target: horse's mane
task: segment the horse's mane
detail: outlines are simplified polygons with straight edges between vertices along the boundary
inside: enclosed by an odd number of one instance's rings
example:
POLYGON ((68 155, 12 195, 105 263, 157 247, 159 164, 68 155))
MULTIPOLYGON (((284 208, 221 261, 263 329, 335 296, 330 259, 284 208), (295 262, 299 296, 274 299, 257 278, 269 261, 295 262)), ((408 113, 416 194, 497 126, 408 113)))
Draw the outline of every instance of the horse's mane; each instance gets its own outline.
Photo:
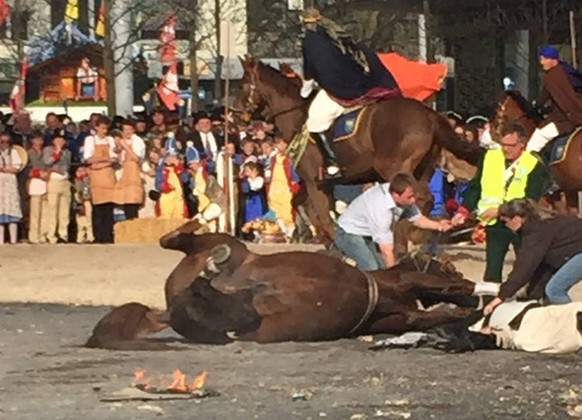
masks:
POLYGON ((297 85, 290 80, 288 76, 269 65, 259 62, 258 69, 260 80, 274 89, 278 95, 293 98, 301 99, 300 92, 297 85))
POLYGON ((509 90, 505 92, 507 96, 508 96, 515 102, 516 102, 519 107, 527 113, 533 112, 533 108, 529 102, 519 91, 513 90, 509 90))

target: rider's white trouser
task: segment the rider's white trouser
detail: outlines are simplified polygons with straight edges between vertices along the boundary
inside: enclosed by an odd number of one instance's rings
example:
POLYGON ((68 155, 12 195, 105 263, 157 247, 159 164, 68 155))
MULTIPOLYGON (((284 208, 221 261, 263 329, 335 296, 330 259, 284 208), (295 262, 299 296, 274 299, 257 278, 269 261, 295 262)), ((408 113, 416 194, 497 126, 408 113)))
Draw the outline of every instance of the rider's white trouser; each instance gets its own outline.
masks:
POLYGON ((550 123, 542 128, 537 128, 532 135, 527 145, 526 150, 532 152, 539 152, 552 140, 559 135, 559 131, 554 123, 550 123))
POLYGON ((308 116, 306 124, 308 131, 312 133, 324 133, 330 128, 335 119, 342 115, 345 110, 345 108, 336 102, 322 89, 317 93, 308 111, 308 116))

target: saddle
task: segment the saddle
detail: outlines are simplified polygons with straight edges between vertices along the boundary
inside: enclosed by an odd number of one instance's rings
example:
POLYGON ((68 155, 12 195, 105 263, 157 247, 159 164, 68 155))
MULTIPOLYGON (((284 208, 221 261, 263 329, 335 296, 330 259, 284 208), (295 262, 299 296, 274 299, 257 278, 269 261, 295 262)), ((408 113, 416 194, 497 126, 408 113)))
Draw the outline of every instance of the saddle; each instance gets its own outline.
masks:
POLYGON ((334 101, 346 108, 346 112, 336 119, 332 128, 333 137, 332 135, 333 142, 337 142, 346 140, 356 134, 361 120, 366 111, 370 106, 380 102, 401 96, 400 89, 389 89, 382 87, 372 89, 362 96, 354 99, 348 100, 339 99, 334 97, 334 101))
POLYGON ((542 151, 541 155, 545 158, 549 165, 555 165, 563 162, 566 158, 569 150, 569 146, 572 140, 576 135, 582 131, 582 127, 578 127, 573 131, 566 134, 560 135, 552 140, 542 151))
POLYGON ((358 131, 362 119, 369 107, 365 106, 357 109, 346 112, 336 119, 332 128, 332 137, 333 143, 347 140, 355 135, 358 131))

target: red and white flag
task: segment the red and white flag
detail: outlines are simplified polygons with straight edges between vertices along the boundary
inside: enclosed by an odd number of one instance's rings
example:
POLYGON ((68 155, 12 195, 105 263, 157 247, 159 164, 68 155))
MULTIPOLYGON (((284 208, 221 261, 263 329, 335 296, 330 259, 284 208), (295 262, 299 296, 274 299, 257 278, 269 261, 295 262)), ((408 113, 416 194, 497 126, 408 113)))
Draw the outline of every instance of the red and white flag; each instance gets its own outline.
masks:
POLYGON ((157 92, 161 101, 163 102, 167 109, 171 111, 175 111, 179 100, 178 71, 177 73, 177 61, 174 61, 172 65, 169 68, 166 74, 162 78, 162 79, 157 87, 157 92))
POLYGON ((167 19, 162 28, 160 35, 160 60, 162 63, 167 65, 172 63, 177 60, 176 39, 176 16, 172 15, 167 19))
POLYGON ((12 111, 16 113, 24 109, 25 95, 26 94, 25 90, 26 82, 28 67, 28 62, 26 56, 23 60, 21 65, 20 78, 16 81, 11 93, 9 103, 12 111))

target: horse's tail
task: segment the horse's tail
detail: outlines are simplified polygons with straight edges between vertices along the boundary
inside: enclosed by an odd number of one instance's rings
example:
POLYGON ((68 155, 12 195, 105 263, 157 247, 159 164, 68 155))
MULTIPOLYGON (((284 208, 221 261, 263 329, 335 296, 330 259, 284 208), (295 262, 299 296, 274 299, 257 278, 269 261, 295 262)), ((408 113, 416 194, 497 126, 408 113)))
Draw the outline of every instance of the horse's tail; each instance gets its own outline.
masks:
POLYGON ((477 165, 481 157, 483 152, 479 145, 477 140, 472 143, 460 140, 448 122, 446 118, 435 112, 433 117, 435 140, 440 147, 446 149, 458 158, 463 160, 473 165, 477 165))

